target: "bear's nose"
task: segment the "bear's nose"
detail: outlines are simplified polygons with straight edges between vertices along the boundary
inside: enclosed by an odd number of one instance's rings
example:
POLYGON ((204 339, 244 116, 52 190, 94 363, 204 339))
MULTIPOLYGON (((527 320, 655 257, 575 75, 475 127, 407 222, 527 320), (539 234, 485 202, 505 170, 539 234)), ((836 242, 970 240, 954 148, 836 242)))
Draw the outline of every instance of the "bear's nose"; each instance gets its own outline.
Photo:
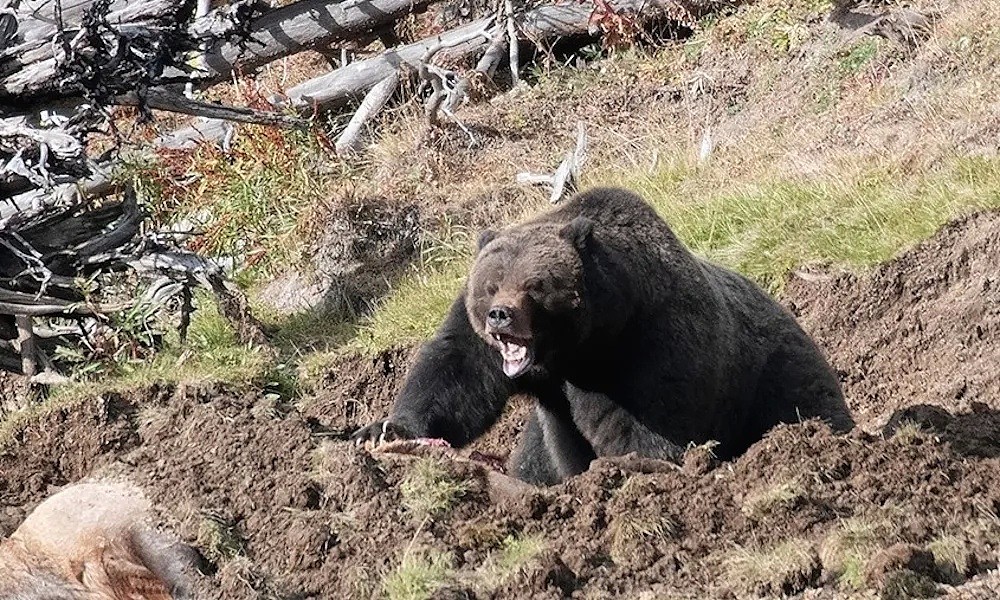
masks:
POLYGON ((489 310, 487 318, 487 323, 491 328, 498 329, 508 328, 511 325, 513 312, 511 308, 506 306, 494 306, 489 310))

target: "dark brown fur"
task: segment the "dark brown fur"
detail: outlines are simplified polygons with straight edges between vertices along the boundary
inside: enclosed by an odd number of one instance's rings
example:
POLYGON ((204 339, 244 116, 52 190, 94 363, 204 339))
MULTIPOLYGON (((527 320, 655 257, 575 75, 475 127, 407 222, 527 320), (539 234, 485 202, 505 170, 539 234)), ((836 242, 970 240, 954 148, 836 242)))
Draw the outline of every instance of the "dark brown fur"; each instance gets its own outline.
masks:
POLYGON ((739 455, 776 424, 819 416, 839 431, 854 427, 836 377, 817 347, 786 310, 745 277, 692 255, 664 222, 641 198, 625 190, 600 188, 576 196, 556 210, 499 233, 485 232, 467 285, 434 338, 423 347, 388 421, 357 431, 356 440, 397 436, 443 437, 458 446, 470 442, 492 425, 512 393, 529 393, 538 398, 536 414, 527 427, 512 464, 516 475, 534 483, 552 483, 585 470, 593 458, 635 453, 644 457, 674 459, 689 443, 720 442, 715 451, 721 459, 739 455), (504 372, 513 362, 500 358, 499 348, 529 347, 528 366, 504 372))

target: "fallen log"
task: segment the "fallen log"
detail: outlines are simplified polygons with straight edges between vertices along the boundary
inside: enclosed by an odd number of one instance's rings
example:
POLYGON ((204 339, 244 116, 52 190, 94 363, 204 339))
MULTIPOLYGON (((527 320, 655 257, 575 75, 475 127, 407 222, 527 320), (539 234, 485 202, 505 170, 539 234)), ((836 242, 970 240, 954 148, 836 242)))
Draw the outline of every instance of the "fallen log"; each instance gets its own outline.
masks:
POLYGON ((325 0, 301 0, 261 15, 246 26, 247 35, 231 40, 216 40, 210 43, 202 59, 204 71, 193 75, 192 79, 199 83, 212 83, 224 80, 234 71, 247 73, 277 59, 309 49, 328 46, 334 43, 363 37, 375 30, 388 26, 408 14, 417 13, 437 0, 348 0, 340 2, 325 0))
POLYGON ((154 62, 168 59, 171 53, 185 51, 183 47, 171 48, 170 44, 179 42, 180 24, 186 22, 190 11, 188 3, 182 0, 147 0, 140 2, 125 0, 95 0, 55 2, 51 0, 27 0, 16 4, 14 11, 18 27, 0 55, 0 117, 36 108, 42 99, 79 96, 86 91, 82 79, 98 80, 114 89, 119 82, 123 93, 139 83, 117 75, 123 62, 133 61, 154 62), (153 54, 147 57, 132 56, 131 51, 140 48, 153 54), (119 39, 111 39, 111 31, 117 32, 119 39), (103 25, 99 26, 91 22, 99 18, 103 25), (103 73, 101 66, 110 67, 103 73))
MULTIPOLYGON (((475 37, 458 44, 454 42, 487 27, 494 17, 490 16, 438 36, 431 37, 409 45, 384 52, 375 57, 355 62, 287 90, 288 104, 300 110, 337 108, 356 98, 403 65, 409 65, 415 72, 419 67, 421 57, 430 49, 438 45, 448 47, 440 53, 454 58, 467 56, 484 49, 492 42, 489 38, 475 37)), ((518 41, 536 41, 587 33, 592 7, 588 3, 541 6, 516 16, 515 21, 518 41)), ((617 0, 615 9, 640 12, 640 18, 647 19, 664 15, 677 6, 672 0, 617 0)), ((279 106, 285 103, 275 96, 271 101, 279 106)))
MULTIPOLYGON (((276 106, 290 108, 304 114, 341 108, 351 102, 360 101, 369 90, 405 66, 413 75, 419 72, 422 60, 429 50, 439 47, 447 48, 438 54, 452 58, 465 57, 489 49, 495 51, 496 46, 488 36, 475 35, 487 28, 496 17, 489 16, 436 36, 429 37, 414 43, 387 50, 373 57, 357 61, 291 88, 282 97, 274 96, 269 100, 276 106)), ((538 42, 571 35, 587 34, 593 9, 591 4, 569 4, 541 6, 517 15, 512 20, 518 41, 538 42)), ((170 148, 188 148, 202 141, 219 141, 225 136, 226 125, 221 121, 210 121, 177 130, 158 139, 157 145, 170 148)), ((663 17, 674 18, 680 6, 685 15, 698 14, 673 0, 618 0, 614 5, 617 10, 638 13, 639 20, 663 17)))

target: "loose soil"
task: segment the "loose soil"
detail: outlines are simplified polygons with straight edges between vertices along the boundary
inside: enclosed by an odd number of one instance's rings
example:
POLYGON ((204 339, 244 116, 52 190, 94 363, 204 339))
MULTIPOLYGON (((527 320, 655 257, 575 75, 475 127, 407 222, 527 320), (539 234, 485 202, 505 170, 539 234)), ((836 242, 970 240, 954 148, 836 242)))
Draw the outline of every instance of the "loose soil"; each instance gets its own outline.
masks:
MULTIPOLYGON (((868 274, 800 273, 789 282, 783 299, 830 356, 861 426, 843 437, 814 422, 778 427, 735 462, 718 463, 707 448, 690 448, 682 466, 637 460, 599 460, 588 472, 552 489, 499 490, 483 462, 367 452, 345 441, 352 429, 387 414, 414 352, 406 348, 374 357, 344 357, 331 368, 320 392, 297 407, 284 404, 258 390, 214 387, 161 387, 130 395, 109 394, 47 415, 26 427, 0 455, 0 535, 10 534, 34 506, 61 485, 93 477, 126 479, 146 489, 164 523, 202 553, 211 565, 197 579, 205 598, 372 598, 382 593, 382 583, 406 560, 443 552, 452 570, 434 593, 436 598, 741 598, 787 596, 806 598, 906 598, 932 592, 963 598, 995 598, 1000 590, 996 568, 1000 543, 1000 283, 1000 213, 981 213, 948 225, 937 236, 868 274), (465 483, 454 507, 428 516, 419 512, 404 492, 420 460, 442 464, 449 479, 465 483), (511 539, 536 542, 517 560, 500 560, 511 539)), ((523 397, 514 401, 501 422, 469 450, 501 455, 511 451, 531 402, 523 397)))

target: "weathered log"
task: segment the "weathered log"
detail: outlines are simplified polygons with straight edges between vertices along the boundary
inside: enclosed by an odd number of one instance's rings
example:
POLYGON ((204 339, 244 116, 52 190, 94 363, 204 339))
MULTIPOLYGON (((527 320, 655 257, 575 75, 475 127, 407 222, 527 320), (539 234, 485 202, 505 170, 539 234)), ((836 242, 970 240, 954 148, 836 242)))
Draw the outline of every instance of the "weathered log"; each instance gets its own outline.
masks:
MULTIPOLYGON (((16 8, 17 29, 7 48, 0 49, 0 114, 13 114, 41 98, 78 95, 84 90, 59 70, 67 61, 63 45, 55 41, 62 36, 71 52, 77 56, 95 51, 76 35, 88 10, 104 9, 107 23, 115 31, 162 38, 161 48, 178 58, 195 46, 194 34, 189 35, 187 23, 193 12, 193 3, 185 0, 148 0, 143 2, 113 1, 105 8, 96 0, 67 0, 59 12, 59 3, 48 0, 28 0, 16 8), (58 24, 63 23, 62 35, 58 24)), ((144 85, 189 80, 204 85, 227 80, 234 71, 249 72, 276 59, 305 50, 362 37, 371 38, 371 32, 383 29, 407 14, 420 11, 437 0, 302 0, 270 11, 246 23, 230 23, 226 35, 202 41, 204 52, 193 63, 194 71, 172 66, 165 60, 162 74, 150 73, 149 81, 137 82, 144 85)), ((194 22, 190 29, 197 31, 200 25, 212 21, 239 18, 238 12, 220 17, 221 9, 194 22)), ((214 32, 209 26, 206 36, 214 32)))
POLYGON ((225 79, 235 70, 246 73, 277 59, 305 50, 365 36, 396 21, 406 15, 420 11, 437 0, 349 0, 338 2, 327 0, 301 0, 268 12, 252 21, 245 29, 250 33, 244 38, 226 41, 217 40, 209 45, 203 58, 204 72, 193 74, 196 81, 215 82, 225 79))
MULTIPOLYGON (((438 36, 431 37, 409 45, 384 52, 375 57, 359 61, 303 83, 288 90, 287 95, 292 106, 304 111, 313 108, 335 108, 355 99, 405 63, 417 71, 420 59, 429 48, 442 43, 450 49, 443 53, 452 56, 465 56, 481 50, 490 44, 491 40, 483 37, 476 37, 456 46, 451 46, 454 41, 484 28, 493 17, 487 17, 438 36)), ((541 40, 564 36, 586 33, 592 8, 587 4, 567 4, 537 7, 515 18, 519 40, 541 40)), ((657 17, 675 5, 669 0, 620 0, 614 4, 618 10, 642 11, 641 18, 657 17)), ((275 103, 280 103, 280 99, 274 98, 275 103)))
MULTIPOLYGON (((118 31, 126 31, 131 37, 146 31, 152 37, 162 37, 164 31, 178 30, 179 24, 186 21, 191 9, 186 0, 145 0, 141 2, 126 0, 112 0, 106 8, 93 0, 66 0, 60 3, 49 0, 24 0, 15 10, 17 30, 14 38, 0 54, 0 115, 15 114, 20 109, 31 109, 42 98, 77 95, 83 90, 72 79, 61 76, 59 65, 65 51, 80 53, 88 49, 86 42, 77 35, 90 8, 104 8, 105 21, 118 31), (56 43, 60 37, 66 43, 56 43), (60 22, 64 31, 60 35, 60 22)), ((114 60, 111 56, 105 56, 108 61, 114 60)))
MULTIPOLYGON (((290 88, 283 97, 273 96, 270 101, 277 106, 289 106, 302 113, 342 107, 352 101, 359 101, 369 90, 405 65, 417 74, 423 55, 436 46, 448 47, 440 54, 452 57, 464 57, 495 45, 489 37, 475 36, 456 45, 456 40, 468 38, 488 25, 495 18, 490 16, 438 35, 404 46, 388 50, 368 59, 360 60, 290 88)), ((587 33, 592 8, 588 3, 541 6, 517 16, 515 20, 518 40, 535 41, 587 33)), ((217 141, 223 138, 226 125, 221 121, 210 121, 194 127, 183 128, 157 139, 157 145, 173 148, 190 147, 201 141, 217 141)), ((614 5, 617 10, 641 12, 639 18, 648 19, 669 15, 676 11, 679 5, 671 0, 618 0, 614 5)))

